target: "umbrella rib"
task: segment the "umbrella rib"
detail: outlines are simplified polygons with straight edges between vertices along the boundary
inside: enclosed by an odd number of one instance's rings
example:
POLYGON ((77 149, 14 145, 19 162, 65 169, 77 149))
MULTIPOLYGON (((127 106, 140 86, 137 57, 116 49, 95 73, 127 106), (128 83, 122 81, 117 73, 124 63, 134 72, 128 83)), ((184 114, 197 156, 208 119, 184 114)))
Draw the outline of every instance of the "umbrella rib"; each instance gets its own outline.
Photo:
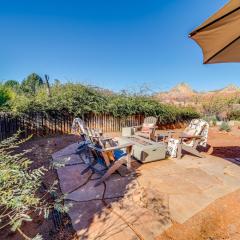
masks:
POLYGON ((208 63, 219 54, 222 52, 231 45, 235 42, 239 40, 240 38, 240 36, 237 37, 237 38, 232 41, 223 48, 217 52, 211 57, 205 61, 204 60, 204 64, 208 63))
POLYGON ((239 7, 222 16, 218 18, 204 26, 196 30, 189 34, 189 37, 191 37, 197 33, 210 26, 216 22, 223 19, 224 18, 237 11, 240 10, 240 5, 239 7))

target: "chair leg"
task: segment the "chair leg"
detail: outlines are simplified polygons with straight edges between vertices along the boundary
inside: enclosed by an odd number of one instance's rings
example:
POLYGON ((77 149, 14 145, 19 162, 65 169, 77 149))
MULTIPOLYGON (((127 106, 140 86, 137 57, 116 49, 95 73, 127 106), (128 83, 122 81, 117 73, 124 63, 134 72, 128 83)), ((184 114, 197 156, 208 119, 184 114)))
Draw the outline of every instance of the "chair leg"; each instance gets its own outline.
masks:
POLYGON ((181 159, 182 155, 183 144, 182 143, 178 143, 177 150, 177 159, 181 159))
POLYGON ((124 158, 117 160, 107 171, 95 184, 94 186, 96 186, 94 187, 98 186, 110 177, 116 170, 120 168, 121 165, 122 167, 122 165, 127 163, 127 160, 125 156, 124 158))

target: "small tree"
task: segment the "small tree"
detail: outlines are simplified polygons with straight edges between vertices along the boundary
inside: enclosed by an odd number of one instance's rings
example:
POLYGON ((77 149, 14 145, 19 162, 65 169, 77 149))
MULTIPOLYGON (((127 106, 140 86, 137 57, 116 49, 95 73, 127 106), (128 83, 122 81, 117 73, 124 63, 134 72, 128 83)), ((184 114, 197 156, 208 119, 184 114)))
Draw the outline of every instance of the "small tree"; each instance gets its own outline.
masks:
POLYGON ((19 86, 19 82, 15 80, 6 80, 8 81, 4 82, 4 86, 10 88, 17 88, 19 86))
POLYGON ((44 83, 41 77, 35 73, 30 74, 26 79, 24 79, 21 85, 22 90, 27 93, 29 93, 33 95, 36 94, 38 88, 42 86, 44 83))

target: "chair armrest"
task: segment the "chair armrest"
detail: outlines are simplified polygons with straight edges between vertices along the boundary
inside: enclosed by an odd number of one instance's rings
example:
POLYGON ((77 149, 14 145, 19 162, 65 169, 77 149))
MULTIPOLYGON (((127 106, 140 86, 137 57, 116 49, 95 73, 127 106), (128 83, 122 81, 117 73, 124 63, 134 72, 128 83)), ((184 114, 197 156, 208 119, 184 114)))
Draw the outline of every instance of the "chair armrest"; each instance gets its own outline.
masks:
POLYGON ((175 133, 175 131, 169 130, 168 131, 161 133, 158 134, 158 136, 161 136, 166 138, 168 138, 166 137, 171 138, 173 133, 175 133))
POLYGON ((193 139, 201 139, 202 137, 203 136, 195 135, 185 135, 183 134, 178 137, 180 138, 193 139))
POLYGON ((125 148, 131 147, 135 144, 131 143, 128 143, 124 144, 117 146, 106 148, 101 150, 103 150, 103 152, 109 151, 112 151, 125 148))
POLYGON ((131 147, 135 144, 131 143, 125 143, 127 144, 123 144, 118 146, 106 148, 105 149, 99 148, 91 144, 90 143, 89 147, 99 152, 107 152, 116 150, 126 148, 131 147))
POLYGON ((107 141, 112 140, 114 139, 111 137, 105 137, 100 139, 103 141, 107 141))

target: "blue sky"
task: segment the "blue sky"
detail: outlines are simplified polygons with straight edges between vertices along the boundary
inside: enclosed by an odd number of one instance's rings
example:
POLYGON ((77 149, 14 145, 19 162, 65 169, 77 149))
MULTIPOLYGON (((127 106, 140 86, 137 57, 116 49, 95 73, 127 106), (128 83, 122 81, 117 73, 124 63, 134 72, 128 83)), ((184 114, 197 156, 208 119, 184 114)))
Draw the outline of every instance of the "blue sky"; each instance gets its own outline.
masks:
POLYGON ((203 65, 201 50, 192 40, 188 39, 188 33, 203 22, 207 18, 225 4, 228 0, 108 0, 50 0, 35 1, 31 0, 14 0, 8 1, 0 0, 0 80, 15 79, 20 81, 31 72, 42 74, 48 73, 52 80, 56 78, 66 82, 71 81, 88 83, 115 90, 126 89, 136 89, 145 84, 155 91, 168 89, 180 82, 186 82, 197 90, 211 90, 221 88, 231 83, 240 85, 240 64, 203 65))

